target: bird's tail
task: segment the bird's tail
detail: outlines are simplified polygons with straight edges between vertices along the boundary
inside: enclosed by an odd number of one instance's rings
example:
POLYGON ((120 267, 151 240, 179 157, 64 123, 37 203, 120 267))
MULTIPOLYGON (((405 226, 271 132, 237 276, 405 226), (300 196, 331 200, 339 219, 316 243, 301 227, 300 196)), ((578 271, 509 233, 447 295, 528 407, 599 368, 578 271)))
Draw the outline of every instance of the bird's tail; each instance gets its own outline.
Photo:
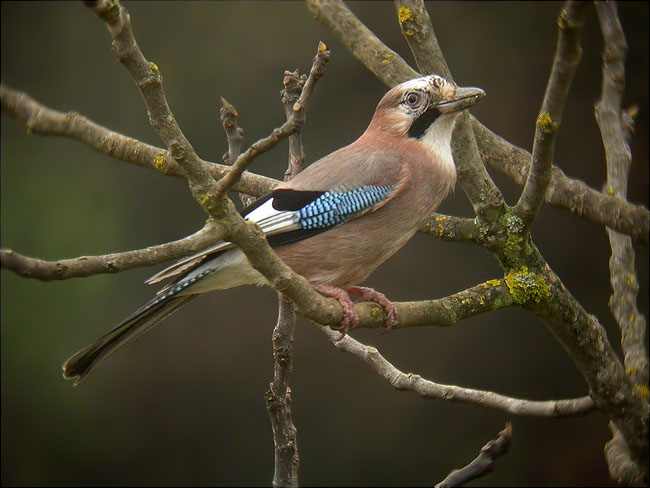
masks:
POLYGON ((197 295, 182 295, 165 298, 158 296, 146 304, 94 343, 78 352, 65 362, 63 366, 63 376, 67 379, 75 379, 75 386, 101 361, 113 353, 122 346, 135 338, 175 311, 197 295))

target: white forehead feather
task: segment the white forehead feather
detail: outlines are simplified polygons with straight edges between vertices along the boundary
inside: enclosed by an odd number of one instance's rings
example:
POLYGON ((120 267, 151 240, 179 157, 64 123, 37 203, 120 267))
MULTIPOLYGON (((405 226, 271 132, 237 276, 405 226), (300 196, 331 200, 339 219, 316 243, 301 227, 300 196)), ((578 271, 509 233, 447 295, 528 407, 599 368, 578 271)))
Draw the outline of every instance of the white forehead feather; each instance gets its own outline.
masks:
POLYGON ((418 90, 427 91, 435 94, 439 94, 442 98, 452 98, 456 89, 456 85, 437 75, 430 75, 428 76, 422 77, 409 80, 399 85, 401 89, 405 91, 412 90, 418 90))

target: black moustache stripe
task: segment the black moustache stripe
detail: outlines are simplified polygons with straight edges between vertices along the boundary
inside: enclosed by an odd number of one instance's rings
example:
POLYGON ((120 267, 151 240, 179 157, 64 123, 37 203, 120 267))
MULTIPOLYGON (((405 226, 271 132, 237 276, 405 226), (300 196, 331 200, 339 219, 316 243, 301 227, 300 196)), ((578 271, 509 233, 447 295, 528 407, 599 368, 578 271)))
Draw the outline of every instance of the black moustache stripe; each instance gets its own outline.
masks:
POLYGON ((418 139, 423 136, 426 131, 435 121, 441 114, 437 107, 434 106, 423 113, 413 122, 408 132, 408 136, 414 138, 418 139))

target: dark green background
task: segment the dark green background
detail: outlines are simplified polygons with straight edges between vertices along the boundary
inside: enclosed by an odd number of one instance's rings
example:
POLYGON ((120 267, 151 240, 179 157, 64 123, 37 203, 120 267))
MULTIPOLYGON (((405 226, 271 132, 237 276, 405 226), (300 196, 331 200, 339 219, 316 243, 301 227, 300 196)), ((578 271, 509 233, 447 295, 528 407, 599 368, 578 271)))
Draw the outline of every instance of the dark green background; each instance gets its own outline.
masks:
MULTIPOLYGON (((203 296, 108 360, 77 389, 60 377, 61 363, 144 302, 155 292, 141 282, 163 266, 45 284, 2 271, 2 485, 219 484, 270 485, 273 467, 272 435, 263 397, 272 375, 271 334, 278 304, 273 290, 248 288, 203 296)), ((609 436, 603 415, 558 420, 521 418, 474 406, 424 400, 411 393, 397 392, 357 359, 338 352, 308 321, 298 321, 291 395, 301 457, 300 479, 303 485, 429 485, 470 460, 511 419, 515 434, 510 454, 499 460, 496 471, 474 485, 609 485, 602 449, 609 436)), ((308 70, 319 39, 333 52, 309 109, 303 142, 310 162, 354 140, 365 128, 385 88, 298 2, 127 3, 140 49, 161 68, 169 102, 186 135, 203 158, 218 162, 227 147, 218 119, 219 95, 236 105, 247 144, 267 134, 285 119, 279 96, 284 69, 308 70)), ((183 181, 114 160, 66 138, 29 136, 23 124, 2 113, 2 247, 47 260, 128 250, 180 238, 200 228, 205 218, 183 181)), ((106 127, 160 146, 132 79, 110 53, 110 39, 102 22, 81 3, 2 3, 2 82, 58 110, 76 110, 106 127)), ((483 87, 488 96, 472 110, 486 125, 515 144, 529 149, 555 46, 559 3, 485 3, 428 3, 436 32, 458 84, 483 87)), ((382 334, 362 329, 352 335, 376 347, 400 369, 437 381, 535 399, 583 396, 588 388, 559 344, 536 318, 515 308, 471 319, 446 329, 428 327, 382 334)), ((446 243, 419 234, 366 282, 396 301, 438 298, 502 274, 494 258, 480 247, 446 243)), ((618 351, 620 335, 609 313, 608 242, 603 228, 546 205, 532 232, 546 259, 585 308, 599 317, 618 351)), ((583 43, 583 62, 578 68, 556 147, 556 161, 565 172, 601 189, 606 169, 592 107, 599 95, 601 38, 594 9, 588 7, 583 43)), ((648 3, 619 4, 629 46, 625 104, 640 104, 629 199, 648 206, 648 3)), ((350 3, 350 7, 382 39, 411 63, 410 54, 400 34, 393 3, 350 3)), ((286 143, 256 160, 250 170, 281 179, 286 163, 286 143)), ((637 246, 641 312, 648 314, 648 247, 637 246)), ((441 207, 443 213, 471 216, 471 209, 460 187, 441 207)), ((494 177, 510 204, 516 201, 518 189, 498 173, 494 177)))

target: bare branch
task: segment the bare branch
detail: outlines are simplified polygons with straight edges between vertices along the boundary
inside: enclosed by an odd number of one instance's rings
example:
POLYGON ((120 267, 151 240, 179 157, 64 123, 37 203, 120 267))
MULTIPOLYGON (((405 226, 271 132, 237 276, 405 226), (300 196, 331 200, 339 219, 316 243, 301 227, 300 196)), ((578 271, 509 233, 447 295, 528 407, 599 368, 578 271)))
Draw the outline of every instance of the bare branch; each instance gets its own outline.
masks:
POLYGON ((490 440, 486 445, 482 447, 479 455, 471 463, 460 469, 452 471, 445 479, 436 485, 436 488, 447 488, 461 486, 469 481, 486 475, 493 471, 495 463, 497 458, 507 453, 509 449, 512 436, 512 425, 507 421, 505 428, 499 434, 498 438, 494 440, 490 440))
POLYGON ((397 9, 398 21, 403 35, 409 46, 420 72, 424 74, 438 74, 453 82, 453 77, 444 57, 434 32, 431 20, 423 0, 395 0, 395 5, 397 9))
POLYGON ((408 80, 420 76, 399 55, 384 45, 345 5, 342 0, 307 0, 307 7, 313 16, 322 23, 337 36, 355 57, 363 64, 380 80, 391 87, 408 80))
MULTIPOLYGON (((599 3, 596 6, 604 39, 602 95, 595 109, 596 118, 600 127, 607 161, 607 191, 622 199, 626 199, 629 169, 632 161, 629 147, 626 141, 621 120, 621 103, 624 89, 626 44, 622 27, 619 20, 615 3, 599 3)), ((610 307, 621 329, 621 341, 625 359, 626 370, 636 384, 645 389, 647 400, 648 368, 648 356, 645 348, 646 320, 637 308, 638 283, 635 270, 635 256, 630 238, 608 228, 608 233, 612 252, 610 263, 611 284, 613 292, 610 302, 610 307)), ((627 120, 634 120, 626 112, 627 120)))
POLYGON ((487 391, 469 389, 451 385, 438 384, 411 373, 403 373, 383 357, 376 348, 364 345, 347 335, 339 341, 340 333, 319 325, 320 329, 338 349, 351 354, 366 363, 396 389, 402 391, 412 391, 425 398, 473 404, 505 411, 514 415, 548 417, 557 417, 586 414, 595 408, 589 396, 574 399, 547 401, 534 401, 514 398, 487 391))
MULTIPOLYGON (((293 72, 285 71, 283 81, 284 88, 282 92, 282 101, 284 105, 287 119, 292 116, 294 104, 297 103, 305 85, 307 79, 306 75, 299 75, 298 69, 293 72)), ((289 180, 299 173, 305 166, 305 156, 301 140, 301 129, 289 136, 289 160, 287 169, 285 173, 285 181, 289 180)))
MULTIPOLYGON (((244 130, 237 125, 238 114, 235 107, 222 97, 221 98, 220 120, 225 131, 228 145, 228 151, 221 157, 225 164, 231 166, 237 159, 241 153, 241 146, 243 139, 244 130)), ((255 200, 254 196, 244 194, 240 192, 239 198, 245 208, 255 200)))
MULTIPOLYGON (((52 109, 38 102, 25 93, 14 90, 4 85, 0 85, 0 98, 3 109, 25 123, 28 132, 44 135, 57 135, 69 137, 84 143, 97 151, 120 160, 152 169, 166 175, 186 178, 184 173, 166 149, 150 145, 110 130, 75 112, 64 113, 52 109)), ((235 190, 251 195, 260 195, 269 191, 280 182, 274 179, 245 172, 240 181, 234 186, 235 190)), ((222 178, 229 170, 229 166, 201 160, 215 180, 222 178)))
MULTIPOLYGON (((557 166, 553 166, 551 179, 545 198, 549 205, 567 209, 581 217, 631 236, 635 241, 648 245, 650 222, 650 214, 647 208, 627 202, 614 196, 602 193, 587 186, 584 182, 567 176, 557 166)), ((518 185, 523 186, 530 168, 531 153, 511 144, 489 130, 477 120, 473 119, 473 128, 484 164, 509 176, 518 185)))
POLYGON ((637 462, 633 461, 629 448, 620 431, 613 422, 609 422, 609 427, 612 434, 612 439, 605 444, 604 451, 608 466, 610 477, 620 485, 625 486, 648 486, 647 471, 644 478, 644 468, 637 462))
POLYGON ((147 107, 150 124, 154 127, 174 159, 182 169, 188 180, 193 196, 202 207, 212 215, 211 209, 218 200, 209 197, 215 193, 215 182, 187 139, 176 121, 167 101, 163 88, 161 71, 156 64, 147 60, 139 48, 133 34, 130 17, 127 11, 120 3, 109 0, 99 0, 87 3, 105 23, 112 38, 112 51, 117 60, 129 71, 147 107))
MULTIPOLYGON (((625 56, 627 48, 623 30, 618 18, 616 4, 596 2, 596 7, 604 40, 602 71, 602 95, 595 108, 596 119, 599 125, 605 150, 607 166, 607 192, 626 199, 631 154, 624 132, 630 132, 633 118, 629 113, 620 114, 625 80, 625 56)), ((620 327, 626 374, 631 377, 639 392, 648 400, 648 358, 645 346, 646 320, 639 312, 636 303, 638 284, 634 266, 635 256, 630 238, 608 228, 607 230, 612 251, 609 263, 613 294, 610 299, 610 308, 620 327)), ((647 460, 634 459, 627 441, 614 423, 609 423, 613 438, 605 445, 605 452, 611 477, 621 483, 645 486, 648 481, 648 471, 647 460)))
POLYGON ((464 218, 439 214, 434 214, 418 231, 432 235, 443 241, 456 242, 471 242, 478 243, 479 229, 474 219, 464 218))
POLYGON ((581 56, 580 38, 585 2, 567 1, 558 18, 559 35, 553 64, 539 116, 537 120, 532 155, 532 164, 522 193, 514 209, 515 215, 519 216, 527 228, 531 226, 538 213, 550 182, 555 140, 561 121, 562 114, 572 79, 581 56))
POLYGON ((66 279, 76 277, 83 277, 105 273, 115 273, 138 267, 155 265, 191 254, 222 240, 224 234, 223 229, 212 220, 208 220, 203 228, 196 233, 182 239, 164 244, 152 246, 143 249, 97 256, 86 256, 49 262, 40 259, 27 257, 9 250, 0 250, 1 267, 9 269, 26 278, 34 278, 45 281, 66 279))
POLYGON ((298 473, 299 461, 296 435, 297 431, 292 421, 289 381, 292 370, 292 358, 293 336, 296 317, 293 304, 279 295, 278 321, 273 333, 274 378, 270 385, 270 389, 265 394, 267 409, 270 415, 274 438, 275 454, 275 466, 273 482, 273 487, 293 487, 298 486, 298 473))

